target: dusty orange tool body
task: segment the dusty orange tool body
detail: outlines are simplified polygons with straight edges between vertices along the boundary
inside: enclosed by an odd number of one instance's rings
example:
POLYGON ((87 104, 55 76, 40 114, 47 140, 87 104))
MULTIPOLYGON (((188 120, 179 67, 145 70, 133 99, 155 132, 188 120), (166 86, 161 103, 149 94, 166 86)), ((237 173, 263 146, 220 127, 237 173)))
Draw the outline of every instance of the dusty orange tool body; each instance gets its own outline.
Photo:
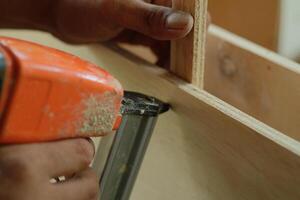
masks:
POLYGON ((77 137, 83 137, 104 135, 118 128, 121 118, 119 113, 123 95, 123 91, 119 82, 108 73, 95 65, 63 52, 36 44, 15 39, 0 37, 0 52, 2 57, 1 76, 2 83, 1 88, 0 110, 1 114, 1 126, 0 143, 12 143, 35 142, 54 140, 77 137))
MULTIPOLYGON (((99 149, 103 153, 101 147, 111 146, 108 156, 101 156, 106 167, 102 170, 100 183, 101 189, 101 200, 115 200, 119 199, 126 200, 130 199, 131 192, 157 120, 158 116, 169 109, 169 105, 153 97, 139 93, 127 91, 123 92, 122 88, 118 81, 105 71, 94 65, 79 58, 54 49, 28 42, 4 37, 0 37, 0 144, 35 142, 47 141, 78 137, 102 136, 116 129, 116 133, 112 135, 113 143, 109 137, 103 137, 99 149)), ((94 168, 101 171, 102 165, 98 166, 99 162, 94 162, 94 168)))

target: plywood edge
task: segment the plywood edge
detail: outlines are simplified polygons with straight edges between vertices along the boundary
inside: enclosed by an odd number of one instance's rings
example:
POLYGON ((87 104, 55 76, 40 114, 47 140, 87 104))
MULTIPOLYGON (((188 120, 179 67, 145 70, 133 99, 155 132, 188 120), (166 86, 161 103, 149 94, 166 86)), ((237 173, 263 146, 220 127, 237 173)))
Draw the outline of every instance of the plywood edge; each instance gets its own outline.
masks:
POLYGON ((187 193, 188 199, 235 199, 239 200, 254 199, 299 199, 300 193, 296 186, 300 184, 300 168, 299 144, 292 140, 287 140, 274 129, 264 126, 257 126, 257 121, 235 112, 230 106, 203 91, 198 89, 184 81, 179 80, 168 72, 148 63, 116 49, 115 52, 103 47, 96 46, 87 52, 80 52, 96 63, 102 65, 121 81, 125 89, 137 91, 156 96, 162 100, 168 102, 172 105, 172 110, 161 117, 158 122, 156 132, 150 145, 142 171, 137 183, 136 192, 146 194, 149 199, 185 199, 182 194, 187 193))
POLYGON ((204 57, 205 51, 206 29, 207 7, 207 0, 177 0, 173 2, 173 6, 175 9, 182 10, 191 14, 194 18, 194 26, 191 32, 185 37, 171 42, 171 63, 170 70, 176 75, 187 81, 192 83, 200 88, 203 88, 204 78, 204 57))
POLYGON ((215 109, 236 121, 249 128, 255 132, 270 140, 300 157, 300 142, 271 127, 264 123, 245 113, 231 105, 207 92, 198 88, 197 87, 178 78, 165 70, 154 65, 132 54, 131 53, 112 44, 107 43, 106 47, 112 50, 116 53, 134 63, 140 66, 145 73, 149 73, 160 77, 165 80, 171 83, 182 90, 188 95, 192 96, 196 98, 201 102, 203 102, 209 106, 215 109))
MULTIPOLYGON (((256 132, 256 133, 260 134, 281 146, 294 153, 300 157, 300 142, 269 126, 258 120, 243 112, 223 101, 212 95, 207 92, 198 90, 195 95, 202 101, 223 113, 228 116, 250 128, 256 132)), ((186 88, 189 93, 192 93, 190 88, 186 88)), ((195 91, 195 88, 192 90, 195 91)))
MULTIPOLYGON (((125 50, 111 44, 105 45, 112 51, 114 57, 121 59, 125 59, 130 62, 140 66, 144 72, 161 77, 174 84, 179 88, 183 90, 190 95, 192 95, 214 108, 218 109, 220 112, 224 113, 232 118, 255 131, 259 134, 278 144, 284 148, 294 153, 299 156, 300 154, 300 147, 298 142, 285 134, 271 127, 234 107, 210 94, 204 91, 201 91, 192 85, 177 78, 165 70, 154 65, 132 54, 125 50), (172 77, 167 79, 166 77, 172 77)), ((0 34, 9 36, 38 42, 42 44, 58 48, 85 58, 91 57, 89 49, 94 48, 98 48, 99 45, 79 46, 66 45, 53 38, 49 34, 32 31, 20 31, 2 30, 0 34)), ((252 46, 251 51, 256 54, 264 56, 266 53, 274 54, 268 50, 264 50, 259 46, 251 43, 244 39, 238 37, 216 26, 212 25, 209 31, 209 34, 213 34, 217 37, 225 39, 247 50, 248 50, 249 45, 252 46)), ((276 54, 268 58, 273 62, 273 57, 280 62, 282 67, 290 69, 294 72, 298 73, 299 69, 296 69, 297 64, 276 54), (291 65, 292 67, 285 65, 291 65)), ((101 66, 105 68, 109 68, 109 66, 101 66)))
MULTIPOLYGON (((100 59, 112 66, 107 68, 121 80, 126 89, 135 90, 155 96, 170 103, 173 107, 171 111, 163 116, 159 121, 154 141, 150 147, 153 152, 149 153, 151 158, 145 167, 148 170, 142 171, 143 175, 148 174, 137 184, 144 184, 145 187, 149 187, 147 180, 153 180, 151 176, 167 178, 168 181, 173 180, 168 191, 172 194, 163 199, 179 199, 178 183, 183 188, 186 182, 177 182, 173 184, 174 176, 184 181, 186 176, 194 177, 187 181, 191 187, 195 189, 197 197, 188 199, 198 199, 205 194, 205 199, 266 199, 299 199, 300 193, 296 186, 300 183, 299 169, 300 165, 299 148, 299 143, 280 132, 264 124, 204 91, 198 89, 192 85, 175 77, 167 71, 126 54, 121 50, 111 51, 99 47, 93 51, 96 56, 101 54, 106 57, 100 59), (177 168, 178 163, 183 163, 188 160, 187 168, 177 168), (123 64, 123 70, 119 65, 119 64, 123 64), (172 166, 166 168, 161 165, 172 166), (171 169, 168 177, 168 173, 167 169, 171 169), (185 170, 190 174, 188 175, 184 172, 185 170), (158 156, 160 159, 158 164, 158 156)), ((150 188, 157 190, 158 197, 163 196, 165 190, 160 187, 164 184, 151 181, 150 188)), ((186 187, 182 192, 189 191, 186 187)))
POLYGON ((212 25, 208 35, 206 57, 205 86, 205 90, 255 118, 261 121, 295 139, 300 141, 299 127, 300 113, 300 107, 299 103, 300 95, 300 65, 258 45, 216 26, 212 25))
POLYGON ((82 47, 67 45, 46 34, 23 32, 17 33, 13 31, 5 34, 35 41, 69 52, 95 63, 107 70, 122 82, 126 89, 134 90, 153 95, 173 104, 173 109, 160 117, 134 190, 132 199, 184 199, 195 200, 202 199, 213 200, 217 199, 236 200, 247 200, 251 199, 264 200, 280 200, 284 199, 299 200, 300 169, 299 144, 285 137, 279 132, 263 125, 257 125, 258 121, 247 115, 243 118, 243 114, 204 91, 199 92, 197 88, 183 81, 179 80, 168 72, 146 62, 119 49, 111 49, 101 45, 86 46, 82 47))
POLYGON ((207 12, 208 0, 202 0, 196 4, 196 9, 195 18, 196 19, 194 35, 194 41, 193 45, 195 49, 194 48, 193 57, 193 66, 192 84, 193 84, 198 87, 198 88, 203 89, 204 85, 204 78, 205 56, 205 46, 206 42, 207 24, 207 12))
POLYGON ((218 26, 212 24, 209 28, 208 33, 221 39, 237 46, 251 53, 264 58, 287 69, 296 73, 300 74, 300 69, 299 64, 276 53, 250 41, 244 38, 230 32, 218 26))

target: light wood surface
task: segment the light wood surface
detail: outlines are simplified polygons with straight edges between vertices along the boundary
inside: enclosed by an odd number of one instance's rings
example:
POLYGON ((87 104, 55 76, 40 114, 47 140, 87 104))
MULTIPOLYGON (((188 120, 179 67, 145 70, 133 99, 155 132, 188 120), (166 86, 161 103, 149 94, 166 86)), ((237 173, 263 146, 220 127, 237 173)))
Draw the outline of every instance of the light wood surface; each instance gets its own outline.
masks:
POLYGON ((254 119, 205 92, 197 89, 193 86, 175 78, 167 72, 129 56, 122 52, 115 53, 107 49, 96 47, 89 52, 95 56, 95 61, 110 64, 109 70, 119 78, 126 89, 138 91, 159 97, 173 106, 173 111, 161 117, 133 194, 132 199, 189 199, 193 200, 206 199, 228 199, 232 200, 255 199, 259 200, 276 199, 284 199, 295 200, 300 198, 300 192, 297 187, 300 182, 300 144, 296 141, 254 119), (119 53, 126 56, 120 58, 119 53))
POLYGON ((252 43, 215 26, 211 26, 209 32, 207 44, 205 83, 205 89, 216 96, 233 105, 243 111, 294 138, 300 141, 300 65, 252 43))
POLYGON ((187 37, 172 42, 171 51, 171 71, 175 74, 179 76, 188 82, 192 83, 200 88, 203 88, 204 61, 205 40, 206 34, 206 26, 207 4, 207 0, 174 0, 173 3, 173 8, 181 10, 191 13, 194 17, 194 27, 187 37))
MULTIPOLYGON (((138 91, 156 96, 172 104, 173 110, 161 117, 153 137, 132 196, 131 200, 180 200, 184 199, 191 200, 270 200, 300 200, 299 186, 300 182, 300 144, 295 140, 253 118, 211 95, 183 81, 179 80, 164 70, 145 62, 117 49, 113 50, 100 45, 88 46, 74 46, 66 45, 45 34, 28 32, 0 31, 3 34, 31 40, 67 51, 89 60, 108 70, 121 81, 125 89, 138 91)), ((281 85, 283 91, 286 85, 281 85)))
MULTIPOLYGON (((205 81, 205 89, 230 104, 273 127, 298 140, 300 139, 299 123, 300 119, 300 106, 299 102, 300 96, 300 85, 299 80, 300 64, 294 62, 278 55, 249 41, 216 26, 211 24, 207 37, 205 81)), ((150 53, 143 50, 130 47, 129 49, 150 61, 154 61, 150 53)))
POLYGON ((211 14, 213 23, 226 29, 232 32, 248 39, 254 42, 272 50, 277 50, 278 41, 279 23, 281 12, 280 14, 280 9, 281 1, 287 1, 285 0, 209 0, 208 5, 208 9, 211 14))

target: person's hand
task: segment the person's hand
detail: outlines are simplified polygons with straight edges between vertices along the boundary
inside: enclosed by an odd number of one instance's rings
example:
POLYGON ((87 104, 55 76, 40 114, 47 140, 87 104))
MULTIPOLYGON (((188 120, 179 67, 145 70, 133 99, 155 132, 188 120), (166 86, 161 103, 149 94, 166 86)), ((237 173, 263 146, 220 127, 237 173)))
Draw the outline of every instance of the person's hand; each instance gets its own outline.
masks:
POLYGON ((147 1, 139 0, 64 0, 58 0, 53 10, 55 23, 54 33, 59 37, 67 41, 78 43, 95 42, 107 40, 114 38, 120 34, 123 30, 127 29, 135 31, 158 40, 169 40, 183 37, 192 29, 193 19, 191 15, 183 12, 171 9, 172 0, 149 0, 147 1))
POLYGON ((27 28, 44 30, 50 32, 64 41, 71 43, 87 43, 112 40, 144 45, 149 47, 159 56, 160 60, 167 60, 169 55, 169 43, 165 41, 181 38, 188 34, 192 28, 193 24, 193 17, 189 14, 171 9, 172 0, 54 0, 29 0, 27 1, 13 0, 8 1, 0 1, 0 6, 5 9, 1 12, 0 21, 0 27, 12 28, 27 28))
POLYGON ((63 40, 74 43, 81 43, 102 41, 111 40, 118 42, 141 45, 149 47, 158 58, 157 64, 166 67, 169 65, 170 51, 170 40, 181 38, 188 34, 192 28, 193 24, 193 17, 189 14, 171 9, 172 4, 172 0, 101 0, 97 1, 85 0, 79 0, 75 1, 67 0, 60 0, 55 10, 56 28, 54 34, 63 40))
POLYGON ((99 187, 95 173, 88 167, 93 158, 94 152, 94 147, 87 139, 72 139, 63 141, 35 144, 13 145, 0 146, 0 199, 7 200, 96 200, 99 187), (63 182, 51 183, 50 179, 62 176, 70 177, 63 182))
MULTIPOLYGON (((73 43, 82 43, 103 41, 112 40, 118 42, 141 45, 149 47, 157 57, 157 65, 168 68, 170 59, 170 41, 184 37, 190 32, 193 26, 193 17, 188 13, 181 11, 172 9, 172 0, 100 0, 96 1, 92 0, 59 0, 55 8, 54 13, 56 25, 53 34, 65 41, 73 43)), ((210 23, 210 17, 208 14, 208 24, 210 23)))
POLYGON ((158 65, 163 66, 168 66, 170 50, 170 41, 184 37, 190 32, 193 26, 193 18, 190 14, 180 11, 172 9, 172 0, 54 0, 29 0, 25 1, 17 0, 11 0, 9 1, 0 1, 0 7, 5 8, 1 11, 0 20, 0 28, 22 28, 37 29, 47 31, 66 42, 79 44, 106 41, 111 40, 118 42, 143 45, 149 47, 158 57, 158 65))

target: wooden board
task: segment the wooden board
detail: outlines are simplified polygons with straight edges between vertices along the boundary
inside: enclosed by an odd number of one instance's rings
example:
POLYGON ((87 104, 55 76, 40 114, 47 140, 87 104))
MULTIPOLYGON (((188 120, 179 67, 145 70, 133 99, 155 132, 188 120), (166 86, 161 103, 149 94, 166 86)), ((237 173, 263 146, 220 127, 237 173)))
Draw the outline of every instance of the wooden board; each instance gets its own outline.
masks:
POLYGON ((280 15, 280 6, 281 2, 286 0, 222 0, 224 1, 216 0, 209 0, 208 5, 208 9, 211 14, 213 23, 250 40, 265 47, 273 50, 277 50, 278 38, 278 31, 280 15))
MULTIPOLYGON (((295 63, 253 43, 212 24, 207 35, 205 82, 204 86, 206 90, 225 101, 265 123, 273 127, 298 140, 300 139, 299 123, 300 119, 300 106, 299 102, 300 96, 300 84, 299 82, 300 64, 295 63)), ((150 61, 154 61, 150 53, 139 47, 139 49, 127 47, 135 53, 150 61)))
POLYGON ((115 53, 107 49, 96 47, 89 53, 95 56, 93 60, 109 65, 108 69, 120 79, 126 89, 134 90, 157 96, 163 100, 171 103, 174 110, 163 116, 159 122, 157 130, 151 144, 136 187, 132 199, 228 199, 232 200, 253 199, 287 199, 291 200, 300 198, 300 192, 297 187, 300 182, 300 144, 294 140, 248 116, 203 91, 199 90, 191 85, 178 80, 167 72, 134 58, 120 57, 119 53, 125 55, 124 51, 115 53))
POLYGON ((203 88, 204 61, 206 30, 207 1, 207 0, 174 0, 173 3, 173 8, 181 10, 191 13, 194 17, 194 27, 192 31, 185 38, 177 40, 172 42, 171 49, 171 71, 185 80, 192 83, 200 88, 203 88))
POLYGON ((230 200, 280 200, 284 199, 293 200, 300 200, 300 192, 298 188, 300 181, 300 144, 296 141, 243 113, 206 92, 202 91, 187 83, 177 79, 164 70, 159 68, 118 50, 114 50, 98 45, 87 47, 66 45, 44 34, 28 32, 1 32, 4 34, 29 39, 73 53, 98 64, 108 70, 120 80, 126 89, 139 91, 156 96, 172 104, 173 110, 160 118, 156 131, 153 138, 131 199, 136 200, 144 199, 173 200, 217 200, 221 199, 230 200))
POLYGON ((276 54, 215 26, 211 26, 208 37, 207 46, 206 62, 205 83, 205 89, 211 93, 243 111, 294 138, 300 141, 300 65, 277 55, 276 54))

